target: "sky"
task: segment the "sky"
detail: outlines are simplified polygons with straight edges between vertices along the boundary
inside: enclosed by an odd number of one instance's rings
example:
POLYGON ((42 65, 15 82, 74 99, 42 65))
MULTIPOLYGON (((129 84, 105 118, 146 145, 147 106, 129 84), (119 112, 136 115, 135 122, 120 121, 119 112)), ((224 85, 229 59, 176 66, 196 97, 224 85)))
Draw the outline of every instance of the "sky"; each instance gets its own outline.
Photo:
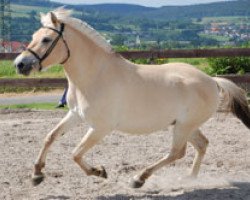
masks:
POLYGON ((150 0, 127 0, 53 0, 51 1, 55 1, 68 4, 91 4, 110 3, 125 3, 141 5, 151 7, 159 7, 169 5, 187 5, 196 4, 207 3, 223 1, 230 1, 228 0, 150 0))

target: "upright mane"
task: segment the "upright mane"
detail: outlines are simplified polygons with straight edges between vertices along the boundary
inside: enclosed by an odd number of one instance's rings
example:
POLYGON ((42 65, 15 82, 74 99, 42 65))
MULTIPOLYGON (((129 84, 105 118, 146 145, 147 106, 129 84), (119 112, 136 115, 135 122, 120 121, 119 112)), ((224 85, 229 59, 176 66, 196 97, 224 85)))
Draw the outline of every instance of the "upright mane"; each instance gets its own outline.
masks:
MULTIPOLYGON (((72 10, 68 10, 63 8, 65 7, 60 7, 52 11, 56 16, 58 20, 64 23, 78 31, 86 36, 96 44, 103 49, 108 52, 112 52, 113 51, 112 47, 101 34, 100 34, 93 28, 85 22, 79 19, 71 17, 72 10)), ((45 26, 51 25, 51 21, 49 19, 48 14, 42 14, 41 12, 41 23, 45 26)))

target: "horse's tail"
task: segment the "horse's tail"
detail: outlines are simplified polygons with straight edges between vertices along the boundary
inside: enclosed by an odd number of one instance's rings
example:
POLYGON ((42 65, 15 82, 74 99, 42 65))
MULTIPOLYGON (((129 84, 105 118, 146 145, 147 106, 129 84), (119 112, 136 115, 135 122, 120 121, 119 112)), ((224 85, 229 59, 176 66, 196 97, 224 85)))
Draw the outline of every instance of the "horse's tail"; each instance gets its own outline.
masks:
POLYGON ((230 111, 238 118, 250 129, 250 110, 248 105, 248 101, 246 96, 246 92, 242 89, 232 82, 226 79, 222 78, 217 78, 217 77, 213 79, 217 82, 217 83, 220 90, 221 102, 220 106, 223 105, 224 109, 226 104, 226 109, 230 111))

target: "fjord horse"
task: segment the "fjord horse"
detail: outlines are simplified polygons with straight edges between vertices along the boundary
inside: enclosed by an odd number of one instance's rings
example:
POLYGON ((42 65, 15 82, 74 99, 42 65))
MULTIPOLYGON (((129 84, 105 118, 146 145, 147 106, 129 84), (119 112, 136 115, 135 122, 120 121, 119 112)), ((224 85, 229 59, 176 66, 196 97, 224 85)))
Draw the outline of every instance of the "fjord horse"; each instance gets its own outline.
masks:
POLYGON ((205 154, 208 143, 208 139, 204 136, 199 128, 205 122, 214 114, 220 105, 224 105, 250 129, 250 112, 244 91, 228 80, 217 78, 213 78, 187 64, 177 63, 158 65, 139 65, 132 63, 113 51, 110 45, 92 28, 86 23, 70 16, 70 11, 60 8, 41 16, 42 27, 34 33, 33 38, 27 49, 16 58, 15 63, 18 72, 25 75, 29 75, 31 71, 39 71, 54 64, 62 63, 67 78, 69 88, 67 98, 69 110, 67 114, 55 128, 46 136, 44 144, 34 165, 33 180, 34 184, 39 184, 44 178, 42 171, 45 165, 46 156, 51 145, 56 138, 82 121, 86 121, 90 127, 78 146, 73 150, 73 159, 87 175, 93 175, 106 178, 107 174, 104 167, 94 167, 85 162, 82 157, 87 151, 113 130, 118 130, 130 134, 146 134, 165 129, 170 125, 174 125, 172 147, 170 153, 159 161, 149 166, 133 177, 131 185, 135 188, 141 187, 150 176, 157 170, 183 157, 186 151, 188 141, 197 150, 190 176, 195 178, 199 171, 202 160, 205 154))

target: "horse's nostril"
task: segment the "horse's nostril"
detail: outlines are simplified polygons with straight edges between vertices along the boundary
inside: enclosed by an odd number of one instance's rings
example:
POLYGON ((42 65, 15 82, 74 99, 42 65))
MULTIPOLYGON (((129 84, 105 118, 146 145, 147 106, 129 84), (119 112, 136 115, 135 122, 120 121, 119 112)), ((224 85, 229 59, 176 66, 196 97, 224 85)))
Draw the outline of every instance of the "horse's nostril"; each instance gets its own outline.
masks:
POLYGON ((17 68, 19 69, 23 69, 24 67, 24 63, 20 62, 17 64, 17 68))

